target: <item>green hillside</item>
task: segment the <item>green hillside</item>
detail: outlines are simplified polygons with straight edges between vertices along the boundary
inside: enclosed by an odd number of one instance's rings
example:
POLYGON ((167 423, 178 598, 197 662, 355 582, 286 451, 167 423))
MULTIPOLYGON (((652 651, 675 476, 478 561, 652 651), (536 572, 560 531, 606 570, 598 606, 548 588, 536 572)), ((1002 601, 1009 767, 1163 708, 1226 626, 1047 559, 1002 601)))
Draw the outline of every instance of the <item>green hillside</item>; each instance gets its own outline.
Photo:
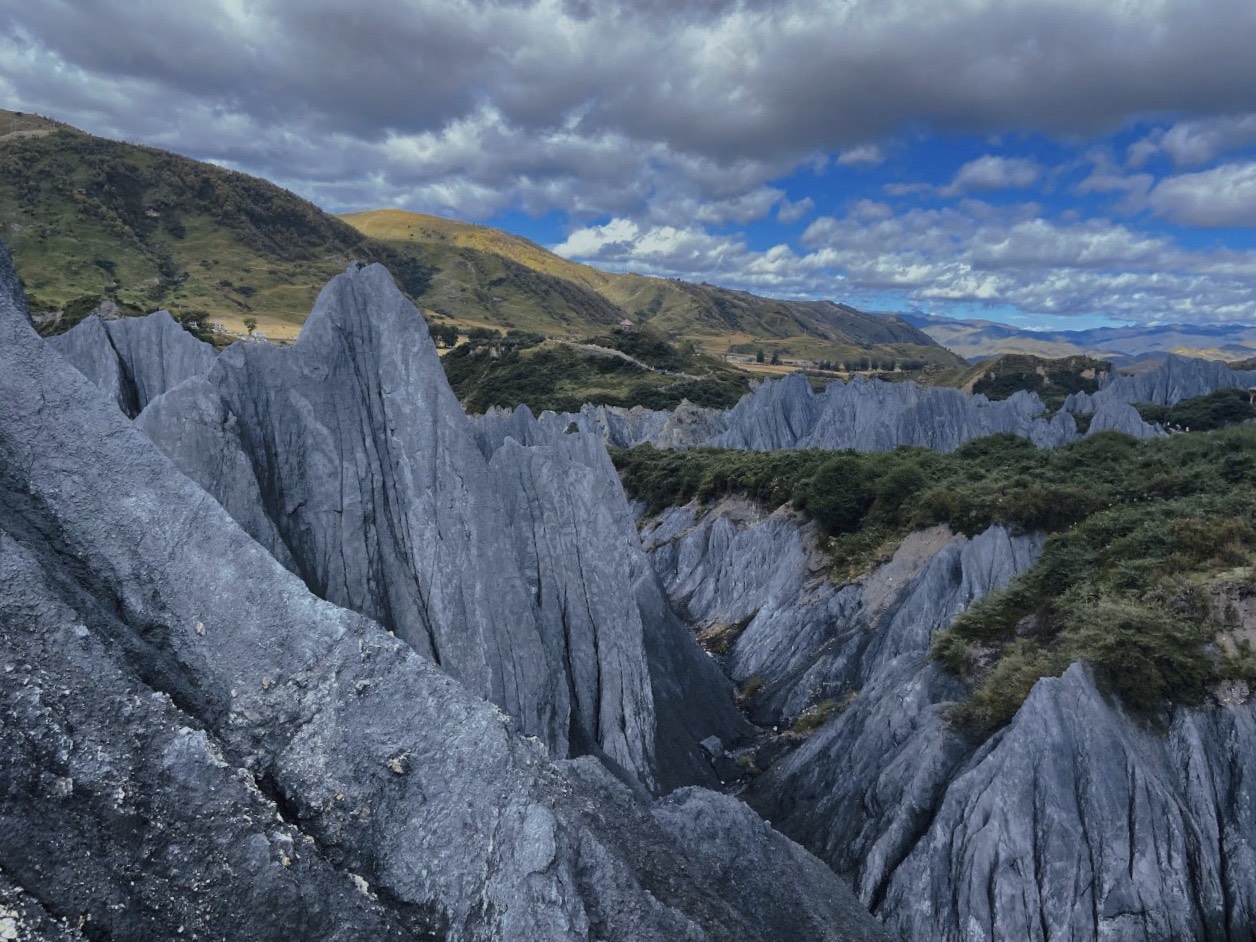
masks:
POLYGON ((199 312, 241 330, 244 317, 256 319, 262 331, 281 337, 294 336, 322 284, 356 258, 385 262, 416 295, 426 286, 427 269, 413 257, 372 241, 306 201, 265 181, 162 151, 98 138, 54 123, 0 111, 0 129, 18 124, 21 130, 0 136, 0 235, 10 246, 35 312, 66 312, 69 317, 47 322, 49 329, 63 328, 107 297, 127 312, 141 313, 164 306, 177 315, 199 312))
POLYGON ((630 496, 645 503, 648 512, 741 493, 769 509, 788 503, 818 524, 836 583, 848 583, 890 557, 908 532, 941 523, 970 536, 997 522, 1018 532, 1049 533, 1041 559, 1025 573, 966 609, 935 641, 934 656, 969 684, 970 695, 951 710, 951 722, 981 737, 1008 722, 1040 677, 1057 675, 1076 660, 1090 661, 1105 687, 1136 711, 1153 716, 1168 703, 1198 703, 1225 680, 1256 684, 1253 640, 1234 614, 1232 600, 1252 598, 1256 585, 1256 425, 1244 424, 1212 432, 1195 432, 1145 441, 1108 431, 1057 449, 1038 449, 1024 439, 1004 434, 971 441, 950 454, 905 447, 889 452, 661 450, 646 446, 611 453, 630 496))
POLYGON ((1100 378, 1111 369, 1110 363, 1079 355, 1056 358, 1048 358, 1026 354, 1004 354, 978 363, 963 369, 931 372, 922 377, 923 381, 936 385, 952 386, 973 393, 985 394, 990 400, 1002 400, 1023 389, 1037 393, 1051 410, 1058 410, 1069 394, 1076 392, 1094 393, 1099 388, 1100 378))

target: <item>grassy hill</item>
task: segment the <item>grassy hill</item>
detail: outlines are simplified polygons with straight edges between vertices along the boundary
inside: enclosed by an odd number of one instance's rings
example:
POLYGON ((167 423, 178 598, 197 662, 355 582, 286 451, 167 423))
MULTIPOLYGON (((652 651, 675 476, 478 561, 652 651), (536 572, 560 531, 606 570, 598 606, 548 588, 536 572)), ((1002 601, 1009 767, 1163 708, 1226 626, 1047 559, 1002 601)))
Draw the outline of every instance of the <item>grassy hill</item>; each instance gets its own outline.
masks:
POLYGON ((64 331, 104 302, 126 315, 164 308, 186 321, 216 322, 238 336, 252 324, 275 341, 294 339, 321 286, 354 259, 383 262, 433 323, 464 338, 477 333, 478 340, 446 363, 466 401, 511 405, 540 396, 530 370, 564 379, 543 398, 548 405, 585 399, 626 404, 670 405, 684 397, 724 405, 747 387, 748 375, 723 363, 722 354, 739 353, 755 368, 754 353, 766 350, 764 369, 780 371, 823 361, 856 370, 955 366, 958 359, 902 320, 867 315, 836 303, 778 301, 705 285, 601 271, 560 258, 527 240, 485 227, 393 210, 354 214, 343 220, 264 180, 155 149, 99 138, 46 118, 0 110, 0 236, 11 249, 42 331, 64 331), (634 334, 658 342, 686 361, 676 372, 636 366, 577 343, 634 334), (511 330, 547 338, 546 343, 523 346, 505 337, 511 330), (499 345, 509 356, 475 357, 499 345), (633 328, 615 333, 625 320, 633 328), (774 353, 782 364, 769 368, 774 353))
POLYGON ((419 245, 435 271, 422 303, 457 320, 491 315, 494 323, 551 336, 590 334, 622 320, 662 337, 695 344, 710 355, 739 354, 752 357, 760 348, 788 360, 856 362, 868 357, 916 368, 925 365, 955 365, 962 362, 916 328, 897 318, 871 315, 833 302, 806 302, 769 299, 709 285, 630 274, 609 273, 566 260, 525 239, 485 227, 399 210, 379 210, 342 216, 364 234, 398 248, 419 245))
POLYGON ((293 337, 323 283, 355 258, 384 262, 416 294, 424 287, 428 272, 417 259, 366 239, 358 231, 281 188, 252 177, 154 149, 97 138, 56 123, 0 112, 0 128, 17 124, 23 129, 0 138, 0 235, 11 248, 35 312, 65 311, 62 328, 106 297, 128 312, 142 313, 162 306, 181 316, 199 311, 240 330, 249 316, 268 334, 293 337))
POLYGON ((444 356, 442 362, 453 389, 470 411, 483 411, 493 405, 511 407, 523 401, 535 410, 576 411, 586 402, 632 407, 638 405, 657 409, 674 408, 684 399, 709 408, 729 408, 748 391, 749 374, 723 362, 642 332, 616 329, 607 334, 580 342, 544 340, 540 335, 517 331, 487 337, 479 331, 444 356))
POLYGON ((1003 354, 964 368, 930 372, 921 379, 931 384, 956 387, 972 393, 981 393, 993 400, 1006 399, 1019 390, 1029 390, 1038 394, 1050 409, 1059 410, 1068 394, 1081 391, 1092 393, 1098 390, 1101 376, 1111 369, 1110 363, 1079 355, 1051 358, 1022 354, 1003 354))

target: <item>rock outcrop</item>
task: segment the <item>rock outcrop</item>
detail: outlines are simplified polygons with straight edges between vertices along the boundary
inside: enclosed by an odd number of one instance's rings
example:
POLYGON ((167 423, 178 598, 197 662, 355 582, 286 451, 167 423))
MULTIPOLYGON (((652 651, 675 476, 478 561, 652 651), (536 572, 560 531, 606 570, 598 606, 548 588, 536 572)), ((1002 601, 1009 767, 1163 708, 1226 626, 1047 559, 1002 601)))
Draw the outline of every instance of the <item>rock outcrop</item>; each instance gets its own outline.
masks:
POLYGON ((982 744, 947 727, 946 708, 967 691, 928 658, 931 637, 969 603, 1033 564, 1042 541, 994 528, 969 541, 938 527, 909 536, 891 559, 848 587, 827 582, 809 530, 783 511, 767 515, 743 501, 727 501, 700 514, 695 507, 673 509, 646 523, 645 543, 671 595, 704 628, 733 626, 725 666, 753 692, 749 707, 761 723, 787 726, 828 703, 829 717, 807 735, 787 733, 744 753, 764 774, 748 779, 743 796, 762 814, 853 881, 860 895, 897 938, 933 942, 1085 940, 1249 939, 1256 921, 1256 816, 1249 793, 1256 769, 1256 704, 1238 702, 1206 709, 1176 709, 1165 728, 1131 717, 1101 693, 1082 664, 1039 683, 1012 723, 982 744))
POLYGON ((1169 355, 1160 365, 1149 371, 1112 378, 1094 394, 1074 393, 1065 401, 1064 409, 1076 415, 1092 417, 1089 434, 1104 430, 1117 430, 1143 439, 1163 434, 1161 430, 1144 422, 1133 407, 1136 403, 1149 403, 1166 406, 1224 389, 1238 388, 1243 389, 1256 388, 1256 371, 1233 370, 1221 362, 1169 355))
MULTIPOLYGON (((1065 411, 1047 419, 1046 408, 1034 393, 1021 392, 999 402, 953 389, 856 378, 847 383, 834 382, 816 394, 803 374, 764 382, 732 408, 722 413, 685 403, 670 413, 588 406, 580 413, 541 417, 554 426, 599 434, 609 446, 628 447, 647 442, 660 447, 721 447, 758 450, 818 448, 870 451, 890 450, 901 445, 914 445, 949 451, 974 438, 998 433, 1019 434, 1041 447, 1056 447, 1079 437, 1073 417, 1065 411)), ((507 412, 484 417, 490 425, 506 421, 507 412)))
POLYGON ((823 448, 868 451, 890 450, 900 445, 916 445, 949 452, 970 439, 997 433, 1009 433, 1028 438, 1041 447, 1060 445, 1077 436, 1072 418, 1062 413, 1049 421, 1042 417, 1047 409, 1033 393, 1021 392, 1001 402, 947 388, 918 386, 915 382, 893 383, 855 379, 847 383, 830 383, 822 393, 813 393, 805 377, 797 374, 764 384, 734 407, 726 416, 728 430, 709 441, 709 445, 764 450, 787 448, 823 448))
MULTIPOLYGON (((369 618, 316 598, 92 386, 55 355, 27 325, 8 254, 0 250, 0 659, 0 882, 7 919, 48 926, 48 937, 254 939, 640 940, 883 939, 836 878, 764 826, 718 798, 686 793, 657 811, 591 757, 557 765, 507 717, 369 618), (805 906, 761 908, 766 876, 806 893, 805 906)), ((254 406, 297 417, 302 407, 274 391, 254 406)), ((376 379, 357 373, 372 396, 390 389, 386 370, 376 379)), ((226 359, 210 375, 230 391, 223 376, 247 361, 226 359)))
POLYGON ((1131 942, 1173 939, 1250 939, 1256 925, 1256 823, 1250 787, 1256 779, 1256 710, 1253 706, 1177 711, 1168 730, 1151 728, 1125 714, 1098 691, 1088 671, 1076 664, 1061 677, 1041 680, 1009 728, 965 764, 948 787, 932 821, 884 889, 882 908, 900 937, 950 940, 1019 938, 1041 942, 1057 938, 1121 940, 1131 942), (962 880, 937 881, 942 870, 963 874, 962 880))
MULTIPOLYGON (((486 415, 472 426, 450 392, 424 324, 382 268, 354 268, 324 290, 296 345, 288 349, 237 343, 206 369, 147 402, 136 423, 179 467, 215 497, 239 524, 321 597, 377 620, 481 695, 501 705, 556 756, 597 754, 653 790, 717 781, 696 744, 712 734, 733 740, 744 731, 727 681, 705 661, 670 611, 642 555, 621 486, 598 437, 568 433, 551 414, 536 422, 526 410, 486 415), (697 702, 675 691, 700 687, 710 698, 697 702)), ((79 360, 89 362, 91 331, 83 330, 71 345, 79 360)), ((154 334, 169 317, 137 319, 134 335, 154 334)), ((126 361, 132 373, 146 369, 139 344, 130 344, 126 361)), ((164 342, 150 352, 159 361, 172 345, 164 342)))
POLYGON ((90 380, 127 415, 134 418, 154 399, 191 377, 204 375, 213 366, 214 349, 181 328, 167 312, 160 311, 142 318, 127 318, 106 322, 93 314, 64 334, 49 338, 48 343, 90 380))
POLYGON ((688 782, 715 783, 709 765, 692 745, 713 734, 729 741, 744 737, 749 729, 733 707, 728 681, 698 650, 685 626, 672 614, 662 588, 636 537, 635 523, 616 473, 599 436, 588 434, 560 434, 516 427, 526 447, 510 435, 498 444, 481 443, 491 449, 490 467, 512 523, 519 557, 546 636, 558 642, 572 710, 571 744, 577 752, 601 750, 620 762, 625 755, 637 760, 629 768, 656 769, 657 782, 665 791, 688 782), (636 755, 659 744, 661 755, 636 755), (641 722, 653 720, 657 728, 640 728, 641 722))

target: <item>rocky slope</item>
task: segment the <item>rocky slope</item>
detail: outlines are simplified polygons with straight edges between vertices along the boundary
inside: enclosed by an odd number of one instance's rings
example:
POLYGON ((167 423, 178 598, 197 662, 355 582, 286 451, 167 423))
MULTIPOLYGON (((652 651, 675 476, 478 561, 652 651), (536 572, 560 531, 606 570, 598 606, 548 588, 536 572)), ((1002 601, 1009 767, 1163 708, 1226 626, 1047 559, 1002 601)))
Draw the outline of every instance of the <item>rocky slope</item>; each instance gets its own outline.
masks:
POLYGON ((49 344, 103 391, 129 417, 135 417, 153 400, 189 378, 207 373, 214 362, 214 352, 211 346, 198 340, 176 323, 169 313, 162 311, 146 317, 105 322, 93 314, 66 334, 49 338, 49 344))
POLYGON ((1206 395, 1217 390, 1237 388, 1243 389, 1256 388, 1256 371, 1235 370, 1220 362, 1176 356, 1169 356, 1153 370, 1112 378, 1093 394, 1077 393, 1066 400, 1065 409, 1080 415, 1099 414, 1112 405, 1121 404, 1152 403, 1158 405, 1172 405, 1186 399, 1206 395))
MULTIPOLYGON (((0 926, 38 938, 161 939, 420 938, 474 940, 880 938, 879 932, 827 870, 729 800, 699 791, 682 792, 657 807, 590 758, 554 764, 541 745, 516 732, 516 724, 373 620, 317 598, 166 457, 100 390, 67 366, 31 329, 8 254, 0 251, 0 627, 0 834, 0 926), (795 887, 805 901, 781 898, 779 886, 795 887)), ((193 384, 231 390, 229 376, 258 354, 235 354, 193 384)), ((256 405, 299 415, 299 386, 256 405)), ((370 289, 370 273, 333 288, 332 298, 370 289)), ((373 396, 394 388, 358 372, 373 396)), ((343 362, 363 365, 360 349, 348 344, 343 362)), ((336 334, 334 319, 326 315, 321 330, 336 334)), ((439 428, 425 441, 443 448, 439 428)))
MULTIPOLYGON (((1072 413, 1093 415, 1089 431, 1118 430, 1142 439, 1163 433, 1140 419, 1136 410, 1122 401, 1098 399, 1087 411, 1088 398, 1072 397, 1067 407, 1048 419, 1045 405, 1035 394, 1023 391, 999 402, 954 389, 856 378, 847 383, 833 382, 817 394, 800 373, 777 380, 766 381, 731 409, 721 412, 684 404, 671 412, 588 406, 577 414, 563 414, 542 420, 557 427, 569 426, 600 435, 610 446, 629 447, 648 442, 661 447, 720 447, 759 450, 818 448, 882 451, 909 444, 948 452, 977 437, 1003 433, 1027 438, 1040 447, 1055 447, 1082 438, 1072 413)), ((503 421, 498 412, 488 422, 503 421)))
MULTIPOLYGON (((424 322, 381 267, 353 268, 323 291, 296 345, 237 344, 190 381, 151 402, 136 420, 144 432, 317 595, 377 620, 475 691, 502 706, 557 756, 598 753, 651 789, 713 779, 695 744, 710 734, 735 737, 741 727, 725 681, 701 659, 651 668, 649 652, 692 645, 677 621, 642 614, 667 608, 639 549, 623 492, 600 442, 588 436, 551 436, 538 448, 478 438, 446 384, 424 322), (674 669, 680 686, 704 689, 710 696, 686 705, 669 692, 674 669), (665 763, 656 760, 656 726, 666 728, 665 763)), ((58 347, 90 377, 97 324, 90 321, 66 334, 58 347)), ((183 350, 173 345, 148 348, 148 369, 173 373, 183 350)), ((515 438, 532 444, 538 438, 516 428, 515 438)))
MULTIPOLYGON (((763 450, 818 448, 882 451, 909 444, 948 452, 975 438, 1002 432, 1026 438, 1040 447, 1057 447, 1082 437, 1072 416, 1085 416, 1089 422, 1084 435, 1113 430, 1143 439, 1163 435, 1163 431, 1143 420, 1133 405, 1148 402, 1166 406, 1220 389, 1256 387, 1256 371, 1232 370, 1223 363, 1171 356, 1153 371, 1108 379, 1096 393, 1073 393, 1052 418, 1037 395, 1023 391, 999 402, 953 389, 857 378, 848 383, 834 382, 817 394, 800 373, 765 382, 731 409, 720 413, 686 404, 671 412, 587 406, 581 413, 543 417, 542 421, 556 427, 572 426, 601 436, 610 446, 628 447, 647 442, 663 447, 724 447, 763 450)), ((503 422, 500 412, 483 421, 503 422)))
POLYGON ((965 606, 1034 563, 1042 540, 993 528, 970 540, 939 528, 914 534, 884 563, 855 584, 839 588, 825 579, 813 532, 783 510, 767 516, 746 502, 731 500, 700 513, 697 507, 672 509, 645 524, 646 546, 674 602, 726 648, 725 665, 750 696, 748 707, 760 723, 797 729, 740 752, 749 774, 743 795, 767 818, 853 880, 862 899, 899 939, 950 942, 1005 939, 1084 940, 1251 939, 1256 878, 1256 822, 1249 795, 1256 758, 1256 704, 1239 699, 1206 709, 1176 709, 1162 729, 1130 716, 1104 696, 1081 664, 1039 683, 1012 723, 985 742, 972 741, 946 725, 946 710, 966 689, 929 659, 930 639, 965 606))

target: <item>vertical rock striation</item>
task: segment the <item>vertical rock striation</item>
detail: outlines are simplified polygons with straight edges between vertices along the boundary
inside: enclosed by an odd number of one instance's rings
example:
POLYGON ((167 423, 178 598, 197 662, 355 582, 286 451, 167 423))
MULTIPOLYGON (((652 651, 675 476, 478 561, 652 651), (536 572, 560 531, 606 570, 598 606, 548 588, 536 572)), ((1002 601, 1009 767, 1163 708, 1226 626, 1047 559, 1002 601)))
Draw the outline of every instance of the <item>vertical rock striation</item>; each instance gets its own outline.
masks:
POLYGON ((1150 942, 1171 939, 1251 939, 1256 920, 1256 803, 1256 703, 1175 710, 1164 727, 1131 717, 1101 693, 1084 665, 1039 682, 1011 724, 981 744, 947 727, 945 710, 967 690, 928 659, 931 636, 967 605, 1034 564, 1042 540, 994 528, 970 540, 937 528, 910 536, 891 558, 856 583, 838 588, 824 579, 811 534, 786 512, 767 514, 734 499, 698 515, 695 507, 672 509, 646 524, 644 542, 670 594, 701 625, 737 625, 725 662, 736 678, 762 685, 750 702, 758 721, 786 726, 820 701, 837 705, 831 717, 792 748, 755 751, 772 763, 742 794, 754 808, 854 882, 859 894, 897 938, 935 942, 993 942, 1004 939, 1150 942))
MULTIPOLYGON (((25 923, 69 919, 91 938, 317 939, 404 938, 455 942, 621 940, 884 939, 835 878, 760 824, 699 796, 657 817, 641 797, 589 758, 556 765, 505 716, 371 620, 314 597, 92 386, 46 347, 25 321, 8 255, 0 248, 0 665, 0 894, 25 923), (768 871, 788 887, 806 887, 807 902, 786 916, 756 908, 768 871), (711 813, 740 859, 723 860, 688 837, 709 827, 711 813), (758 887, 743 899, 731 887, 758 887)), ((281 408, 275 391, 257 409, 281 408)))
MULTIPOLYGON (((422 319, 381 267, 353 268, 326 287, 293 348, 238 343, 200 372, 144 402, 136 424, 189 476, 212 494, 241 526, 320 597, 375 619, 478 693, 501 705, 558 757, 593 752, 653 789, 715 780, 696 743, 711 735, 734 738, 744 730, 725 679, 703 658, 669 610, 639 546, 622 488, 598 438, 568 434, 552 415, 535 422, 526 409, 467 420, 449 388, 422 319), (710 698, 694 703, 676 693, 682 687, 701 689, 710 698)), ((116 360, 100 325, 72 337, 75 358, 86 363, 94 349, 116 360)), ((143 373, 146 361, 138 341, 126 346, 130 373, 143 373)), ((156 336, 161 323, 137 320, 136 337, 156 336)), ((153 348, 152 358, 162 359, 169 343, 153 348)))
POLYGON ((181 328, 168 312, 160 311, 143 318, 127 318, 106 322, 93 314, 64 334, 49 338, 48 343, 90 380, 127 415, 134 418, 154 399, 191 377, 205 375, 214 364, 214 349, 181 328))

